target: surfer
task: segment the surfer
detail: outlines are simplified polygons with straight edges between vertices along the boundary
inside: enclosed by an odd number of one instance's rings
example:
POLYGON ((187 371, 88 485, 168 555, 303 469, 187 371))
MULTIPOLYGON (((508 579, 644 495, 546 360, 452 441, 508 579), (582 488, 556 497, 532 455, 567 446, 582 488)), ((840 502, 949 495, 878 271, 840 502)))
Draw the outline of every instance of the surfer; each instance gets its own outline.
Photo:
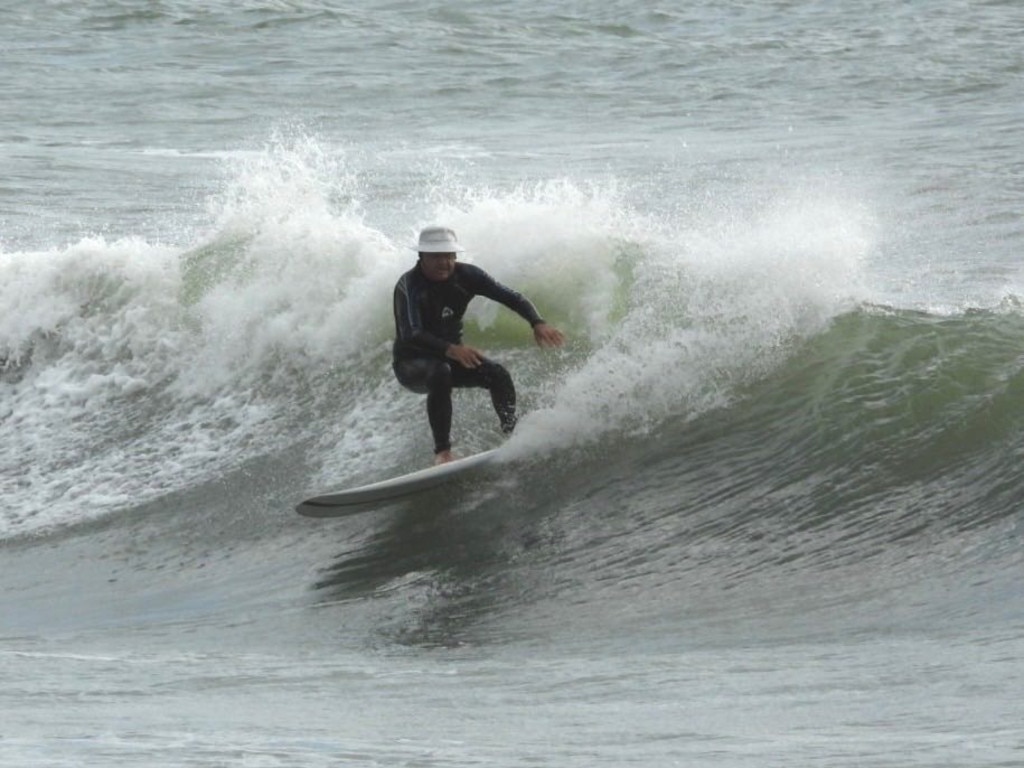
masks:
POLYGON ((435 463, 442 464, 452 460, 450 433, 452 418, 452 388, 476 387, 488 389, 502 432, 510 434, 516 425, 516 393, 510 373, 500 364, 487 358, 481 350, 462 343, 463 317, 471 298, 480 295, 506 305, 530 323, 537 343, 544 348, 563 345, 564 334, 543 320, 532 303, 521 294, 499 283, 483 270, 473 265, 457 262, 457 254, 463 251, 453 230, 436 226, 423 229, 414 247, 419 256, 417 264, 397 281, 394 293, 396 337, 393 347, 393 369, 398 382, 413 392, 427 395, 427 411, 434 442, 435 463))

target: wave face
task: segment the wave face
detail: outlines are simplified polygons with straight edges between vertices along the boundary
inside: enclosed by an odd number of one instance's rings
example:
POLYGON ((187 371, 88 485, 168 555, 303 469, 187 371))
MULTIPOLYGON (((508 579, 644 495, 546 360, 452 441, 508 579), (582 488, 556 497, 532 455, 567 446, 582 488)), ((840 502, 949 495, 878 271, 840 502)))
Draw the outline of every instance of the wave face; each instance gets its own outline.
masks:
POLYGON ((863 306, 837 316, 823 331, 798 342, 774 370, 735 389, 731 402, 639 431, 618 430, 589 445, 526 458, 486 481, 385 507, 388 526, 336 556, 313 584, 323 604, 390 598, 417 606, 391 617, 385 628, 390 638, 418 644, 478 642, 521 635, 578 643, 587 637, 653 644, 676 641, 681 631, 693 642, 733 642, 737 631, 766 636, 889 631, 925 624, 968 629, 986 613, 1018 614, 1023 606, 1011 587, 1018 567, 1023 485, 1015 466, 1023 447, 1020 349, 1024 320, 1016 310, 973 312, 954 317, 863 306))

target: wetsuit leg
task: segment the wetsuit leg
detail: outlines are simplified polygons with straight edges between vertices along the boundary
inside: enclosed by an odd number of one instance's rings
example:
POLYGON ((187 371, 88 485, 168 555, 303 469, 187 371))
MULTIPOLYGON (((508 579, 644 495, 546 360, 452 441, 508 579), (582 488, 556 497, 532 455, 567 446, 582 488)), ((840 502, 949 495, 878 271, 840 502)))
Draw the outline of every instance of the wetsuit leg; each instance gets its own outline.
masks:
POLYGON ((452 365, 444 361, 427 358, 394 361, 393 369, 397 379, 404 387, 419 394, 426 394, 428 419, 434 441, 434 450, 436 454, 451 449, 450 435, 452 419, 452 406, 451 393, 453 384, 452 365))
POLYGON ((517 421, 516 410, 516 391, 510 374, 503 366, 486 358, 478 368, 468 369, 456 364, 452 366, 451 381, 453 387, 475 387, 484 388, 489 391, 494 409, 499 419, 502 432, 508 435, 513 431, 517 421))
POLYGON ((426 394, 428 418, 435 445, 435 453, 451 449, 450 435, 452 419, 452 388, 484 388, 488 390, 503 433, 510 434, 514 429, 517 422, 516 407, 516 391, 510 374, 502 365, 487 359, 477 368, 469 369, 457 364, 429 358, 395 360, 393 367, 397 379, 406 388, 419 394, 426 394))

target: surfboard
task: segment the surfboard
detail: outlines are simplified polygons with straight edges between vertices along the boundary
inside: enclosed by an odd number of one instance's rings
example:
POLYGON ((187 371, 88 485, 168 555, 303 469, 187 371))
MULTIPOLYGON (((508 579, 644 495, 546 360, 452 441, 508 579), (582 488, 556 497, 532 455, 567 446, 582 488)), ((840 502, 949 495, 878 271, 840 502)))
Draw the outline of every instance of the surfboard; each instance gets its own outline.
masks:
POLYGON ((316 496, 303 501, 296 506, 296 511, 303 516, 322 518, 342 516, 352 513, 369 504, 380 503, 404 497, 441 485, 482 466, 493 460, 499 449, 493 449, 443 464, 429 467, 396 477, 369 484, 316 496))

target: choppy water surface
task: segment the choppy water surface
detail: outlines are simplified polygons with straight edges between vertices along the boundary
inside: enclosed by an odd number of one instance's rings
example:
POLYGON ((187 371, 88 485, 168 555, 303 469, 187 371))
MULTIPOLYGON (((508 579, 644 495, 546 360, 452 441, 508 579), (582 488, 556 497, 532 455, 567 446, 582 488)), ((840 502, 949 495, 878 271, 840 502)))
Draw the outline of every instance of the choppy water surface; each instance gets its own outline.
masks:
MULTIPOLYGON (((0 672, 0 762, 12 765, 710 765, 987 766, 1020 760, 1022 423, 1021 138, 1024 11, 1013 2, 919 4, 751 2, 668 4, 405 4, 121 2, 2 4, 0 180, 0 672), (514 371, 525 415, 499 466, 472 481, 343 519, 319 522, 294 515, 293 504, 311 493, 410 470, 430 459, 423 404, 394 384, 389 369, 390 289, 414 258, 408 247, 419 227, 440 221, 458 229, 469 259, 528 294, 572 339, 562 352, 537 352, 521 322, 484 301, 473 305, 467 333, 514 371)), ((501 440, 485 397, 466 391, 456 401, 455 442, 462 453, 492 447, 501 440)))

